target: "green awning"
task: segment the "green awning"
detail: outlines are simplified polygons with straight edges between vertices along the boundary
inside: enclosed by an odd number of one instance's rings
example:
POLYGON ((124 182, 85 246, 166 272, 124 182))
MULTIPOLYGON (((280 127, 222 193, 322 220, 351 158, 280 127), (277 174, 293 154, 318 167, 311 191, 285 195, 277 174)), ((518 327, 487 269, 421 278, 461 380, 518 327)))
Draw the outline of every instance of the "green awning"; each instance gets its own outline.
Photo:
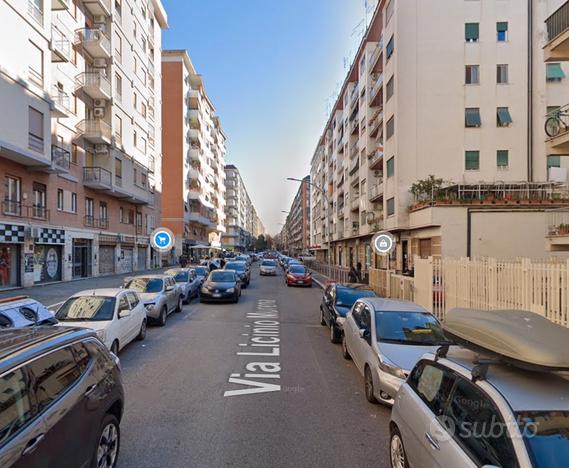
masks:
POLYGON ((479 151, 466 151, 465 154, 465 169, 468 170, 478 170, 479 168, 479 151))
POLYGON ((508 29, 508 22, 498 22, 497 25, 497 32, 506 32, 508 29))
POLYGON ((478 40, 479 36, 479 23, 466 23, 465 26, 465 39, 468 41, 478 40))
POLYGON ((498 123, 501 125, 508 125, 512 123, 512 119, 508 108, 506 107, 500 107, 502 108, 497 108, 497 113, 498 123))
POLYGON ((478 108, 470 108, 465 110, 465 121, 466 127, 477 127, 481 126, 481 120, 479 110, 478 108))
POLYGON ((507 167, 509 164, 509 155, 508 150, 497 150, 497 166, 500 167, 507 167))
POLYGON ((549 79, 562 79, 566 76, 561 67, 561 63, 549 63, 551 64, 547 64, 546 74, 546 78, 549 79))

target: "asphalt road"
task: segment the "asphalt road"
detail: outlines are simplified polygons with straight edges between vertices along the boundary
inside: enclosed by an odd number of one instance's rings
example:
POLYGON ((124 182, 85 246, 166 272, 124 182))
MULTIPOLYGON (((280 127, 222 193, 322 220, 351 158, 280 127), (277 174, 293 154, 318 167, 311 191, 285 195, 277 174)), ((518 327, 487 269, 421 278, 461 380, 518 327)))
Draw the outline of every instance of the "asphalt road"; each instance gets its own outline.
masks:
POLYGON ((200 304, 195 300, 179 314, 171 315, 165 328, 150 328, 145 341, 132 343, 120 353, 127 401, 124 418, 121 425, 122 443, 119 467, 126 467, 328 467, 388 467, 388 409, 367 403, 363 391, 363 380, 352 363, 342 358, 339 346, 329 342, 327 329, 320 326, 318 308, 322 291, 318 288, 286 288, 282 277, 259 277, 255 267, 251 286, 244 291, 239 304, 200 304), (257 320, 263 320, 265 336, 257 341, 276 343, 259 347, 251 346, 257 320), (275 353, 279 356, 237 355, 238 352, 275 353), (236 391, 247 392, 251 389, 260 389, 264 393, 227 394, 236 391), (279 316, 251 318, 250 313, 279 316), (255 362, 269 363, 262 370, 255 362))

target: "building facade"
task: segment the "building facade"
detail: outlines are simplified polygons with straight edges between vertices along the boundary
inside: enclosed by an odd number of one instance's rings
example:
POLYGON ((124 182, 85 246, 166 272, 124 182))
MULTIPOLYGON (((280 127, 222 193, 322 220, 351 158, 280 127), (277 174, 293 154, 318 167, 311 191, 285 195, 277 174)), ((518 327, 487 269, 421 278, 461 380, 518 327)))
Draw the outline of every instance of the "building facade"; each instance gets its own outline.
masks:
POLYGON ((151 251, 148 234, 158 223, 161 185, 160 162, 160 110, 161 76, 154 64, 160 58, 161 30, 167 27, 167 16, 160 1, 58 0, 52 2, 1 0, 0 19, 2 23, 0 54, 0 101, 4 110, 0 115, 0 167, 2 208, 0 212, 0 288, 23 286, 77 278, 146 269, 158 262, 151 251))
POLYGON ((380 0, 310 163, 313 182, 327 194, 313 188, 312 245, 320 259, 326 259, 328 238, 332 243, 331 258, 335 264, 346 266, 357 263, 407 272, 413 270, 413 256, 447 255, 458 256, 548 256, 543 237, 547 207, 566 204, 567 176, 551 178, 551 168, 566 168, 568 164, 546 145, 543 129, 547 112, 568 102, 569 88, 565 74, 569 69, 562 61, 544 64, 547 10, 555 9, 563 1, 531 2, 524 0, 491 2, 442 0, 436 9, 421 0, 380 0), (397 247, 390 258, 375 257, 369 244, 373 234, 386 229, 396 235, 397 247))
POLYGON ((293 255, 298 255, 306 253, 310 246, 310 230, 311 208, 311 193, 310 176, 306 176, 302 181, 292 203, 284 225, 281 232, 286 250, 293 255))
POLYGON ((171 229, 176 237, 175 255, 192 255, 192 246, 205 245, 215 248, 221 248, 221 240, 225 232, 225 135, 221 127, 220 120, 215 114, 215 109, 205 90, 203 79, 196 71, 186 51, 182 50, 166 50, 162 52, 163 105, 162 109, 163 121, 163 150, 162 171, 164 179, 169 182, 163 186, 162 201, 162 217, 163 225, 171 229))
POLYGON ((248 193, 243 180, 237 167, 233 165, 225 165, 226 178, 225 182, 226 188, 226 210, 227 230, 222 239, 223 248, 229 250, 242 252, 253 249, 256 238, 260 235, 264 233, 264 228, 248 193))

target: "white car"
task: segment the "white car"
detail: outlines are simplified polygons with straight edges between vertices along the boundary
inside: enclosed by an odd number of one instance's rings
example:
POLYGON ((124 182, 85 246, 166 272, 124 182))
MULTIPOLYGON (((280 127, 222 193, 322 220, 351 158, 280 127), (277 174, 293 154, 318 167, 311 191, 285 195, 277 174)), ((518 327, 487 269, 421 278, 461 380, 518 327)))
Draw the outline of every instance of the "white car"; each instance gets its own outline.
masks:
POLYGON ((260 274, 261 276, 266 275, 270 275, 275 276, 277 273, 277 264, 275 260, 271 260, 267 259, 266 260, 262 260, 260 267, 260 274))
POLYGON ((141 340, 145 339, 147 318, 144 305, 136 292, 128 289, 95 289, 80 292, 70 297, 57 311, 56 317, 59 321, 58 326, 73 326, 93 329, 104 344, 116 355, 126 345, 135 339, 141 340))

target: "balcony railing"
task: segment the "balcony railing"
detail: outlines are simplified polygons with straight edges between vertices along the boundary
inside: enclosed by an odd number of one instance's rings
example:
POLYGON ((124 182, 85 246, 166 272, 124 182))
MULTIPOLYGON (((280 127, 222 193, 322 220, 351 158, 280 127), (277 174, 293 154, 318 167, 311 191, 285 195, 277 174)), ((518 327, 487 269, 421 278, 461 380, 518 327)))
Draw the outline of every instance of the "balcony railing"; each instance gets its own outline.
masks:
POLYGON ((84 72, 79 74, 75 79, 75 83, 76 89, 83 88, 85 92, 95 98, 109 98, 112 96, 111 83, 109 79, 100 71, 93 72, 84 72))
POLYGON ((90 215, 86 215, 84 218, 84 226, 89 227, 103 229, 108 229, 108 218, 95 218, 94 216, 90 215))
POLYGON ((44 14, 42 10, 43 9, 38 8, 38 7, 34 1, 30 0, 28 0, 28 13, 39 25, 43 26, 43 22, 44 14))
POLYGON ((44 220, 49 220, 50 211, 45 206, 39 205, 23 205, 20 201, 6 200, 2 202, 2 214, 8 216, 23 217, 31 219, 44 220))
POLYGON ((51 150, 52 158, 52 163, 57 167, 66 170, 70 170, 70 151, 66 150, 66 149, 56 145, 52 145, 52 152, 51 150))
POLYGON ((111 172, 101 167, 84 167, 83 177, 83 181, 89 183, 99 183, 106 186, 110 187, 111 185, 112 176, 111 172))
POLYGON ((94 140, 101 143, 105 142, 110 143, 112 135, 112 130, 110 125, 102 120, 98 119, 87 119, 80 122, 76 127, 78 131, 85 139, 94 140))
POLYGON ((43 137, 30 133, 28 135, 28 147, 33 150, 38 152, 43 153, 44 149, 44 141, 43 137))
POLYGON ((3 215, 11 216, 15 216, 22 217, 22 205, 20 201, 8 200, 2 201, 2 211, 3 215))
POLYGON ((122 178, 123 177, 119 175, 115 175, 114 182, 115 186, 120 187, 124 186, 123 185, 122 178))
POLYGON ((52 23, 51 34, 51 44, 52 50, 55 54, 52 54, 52 61, 58 62, 63 61, 68 62, 71 58, 71 42, 69 38, 70 32, 67 35, 63 30, 65 29, 60 22, 52 23))
POLYGON ((355 83, 354 87, 353 88, 350 93, 350 101, 354 101, 355 98, 358 97, 358 93, 359 89, 358 83, 355 83))
POLYGON ((381 37, 379 42, 377 46, 373 52, 369 60, 369 65, 370 71, 376 63, 383 50, 383 37, 381 37))
POLYGON ((380 178, 378 182, 374 185, 370 186, 369 191, 369 197, 368 197, 370 201, 373 201, 383 196, 383 179, 380 178))
POLYGON ((375 169, 376 167, 382 159, 383 157, 383 148, 381 147, 376 150, 368 155, 368 165, 370 169, 375 169))
POLYGON ((109 39, 101 29, 96 29, 84 28, 76 31, 75 39, 75 43, 80 44, 94 57, 111 57, 111 45, 109 39))
POLYGON ((57 86, 54 85, 52 88, 51 98, 54 103, 56 110, 63 116, 71 113, 70 104, 70 98, 69 94, 64 91, 57 86))
POLYGON ((569 2, 565 2, 560 8, 553 13, 550 17, 546 19, 546 23, 548 36, 548 40, 551 41, 564 32, 569 28, 569 2))
POLYGON ((350 203, 350 207, 352 211, 356 211, 359 210, 360 206, 360 201, 359 194, 357 197, 353 199, 350 203))

